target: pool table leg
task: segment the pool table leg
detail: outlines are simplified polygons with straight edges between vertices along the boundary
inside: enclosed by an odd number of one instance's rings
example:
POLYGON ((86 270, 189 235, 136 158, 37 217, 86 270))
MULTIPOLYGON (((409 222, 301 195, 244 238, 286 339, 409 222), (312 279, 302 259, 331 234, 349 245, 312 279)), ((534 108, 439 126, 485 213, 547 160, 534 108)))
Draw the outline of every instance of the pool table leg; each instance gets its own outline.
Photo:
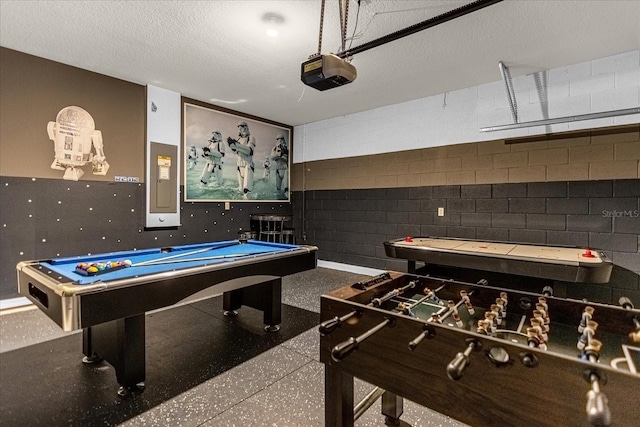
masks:
POLYGON ((83 352, 86 356, 84 362, 90 362, 103 359, 113 366, 116 372, 117 381, 121 386, 117 394, 123 397, 134 391, 138 391, 144 389, 145 373, 145 315, 141 314, 88 327, 83 329, 83 352))
POLYGON ((280 329, 281 317, 281 287, 282 280, 279 278, 273 280, 223 293, 223 308, 226 316, 232 316, 237 314, 236 310, 245 305, 263 311, 263 323, 266 325, 265 330, 269 332, 275 332, 280 329))

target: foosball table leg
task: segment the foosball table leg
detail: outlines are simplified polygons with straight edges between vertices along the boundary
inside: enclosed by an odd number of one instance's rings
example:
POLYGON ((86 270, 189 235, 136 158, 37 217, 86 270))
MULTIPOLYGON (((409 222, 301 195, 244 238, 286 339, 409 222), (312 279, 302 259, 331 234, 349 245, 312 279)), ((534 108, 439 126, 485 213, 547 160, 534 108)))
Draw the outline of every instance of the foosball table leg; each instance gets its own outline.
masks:
POLYGON ((385 417, 385 421, 387 425, 400 425, 400 421, 399 419, 403 412, 403 399, 402 397, 388 391, 384 391, 386 392, 382 396, 382 413, 385 417))
POLYGON ((353 427, 354 423, 354 377, 331 365, 325 363, 325 425, 339 427, 353 427))

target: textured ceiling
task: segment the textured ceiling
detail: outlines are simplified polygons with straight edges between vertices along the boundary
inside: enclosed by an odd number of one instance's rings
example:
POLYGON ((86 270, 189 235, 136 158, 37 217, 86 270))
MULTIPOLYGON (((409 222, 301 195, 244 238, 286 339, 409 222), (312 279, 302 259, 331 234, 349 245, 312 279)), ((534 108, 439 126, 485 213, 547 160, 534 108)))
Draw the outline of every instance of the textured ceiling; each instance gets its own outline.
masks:
MULTIPOLYGON (((181 93, 185 96, 291 125, 302 124, 500 80, 498 62, 503 61, 510 69, 512 77, 586 61, 640 48, 640 1, 530 0, 507 0, 454 20, 355 55, 352 60, 358 72, 356 82, 320 93, 300 82, 300 63, 317 52, 321 0, 266 1, 1 1, 0 5, 0 45, 9 48, 144 85, 150 84, 181 93), (268 12, 283 16, 277 39, 266 36, 267 23, 263 18, 268 12)), ((350 0, 347 33, 347 46, 357 46, 469 3, 465 0, 392 1, 388 0, 350 0)), ((338 52, 340 48, 339 0, 326 0, 322 53, 338 52)))

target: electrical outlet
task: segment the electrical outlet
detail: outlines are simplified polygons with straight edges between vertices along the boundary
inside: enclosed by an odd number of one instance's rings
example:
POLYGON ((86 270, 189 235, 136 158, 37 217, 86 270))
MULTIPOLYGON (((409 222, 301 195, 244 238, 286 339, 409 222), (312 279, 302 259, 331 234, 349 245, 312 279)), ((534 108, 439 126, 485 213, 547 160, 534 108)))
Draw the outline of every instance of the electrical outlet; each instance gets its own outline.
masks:
POLYGON ((439 207, 437 211, 437 214, 439 217, 443 217, 445 215, 445 211, 444 207, 439 207))

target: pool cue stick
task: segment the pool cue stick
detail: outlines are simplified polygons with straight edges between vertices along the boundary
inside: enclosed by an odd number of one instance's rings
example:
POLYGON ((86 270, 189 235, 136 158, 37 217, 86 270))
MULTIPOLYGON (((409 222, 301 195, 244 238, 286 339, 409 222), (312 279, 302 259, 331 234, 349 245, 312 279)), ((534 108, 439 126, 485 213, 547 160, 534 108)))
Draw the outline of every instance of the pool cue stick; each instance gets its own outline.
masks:
POLYGON ((225 248, 227 247, 239 245, 240 243, 235 242, 230 244, 211 246, 209 247, 183 253, 168 256, 158 260, 152 260, 140 262, 132 265, 133 266, 139 266, 158 263, 161 261, 175 258, 193 255, 200 253, 206 252, 212 250, 225 248))
POLYGON ((144 264, 139 263, 131 266, 133 267, 140 266, 149 266, 188 262, 212 260, 230 258, 237 258, 255 255, 266 253, 267 252, 256 252, 252 253, 242 253, 236 254, 220 255, 216 256, 195 258, 183 259, 174 259, 166 261, 166 257, 156 262, 148 262, 144 264))

